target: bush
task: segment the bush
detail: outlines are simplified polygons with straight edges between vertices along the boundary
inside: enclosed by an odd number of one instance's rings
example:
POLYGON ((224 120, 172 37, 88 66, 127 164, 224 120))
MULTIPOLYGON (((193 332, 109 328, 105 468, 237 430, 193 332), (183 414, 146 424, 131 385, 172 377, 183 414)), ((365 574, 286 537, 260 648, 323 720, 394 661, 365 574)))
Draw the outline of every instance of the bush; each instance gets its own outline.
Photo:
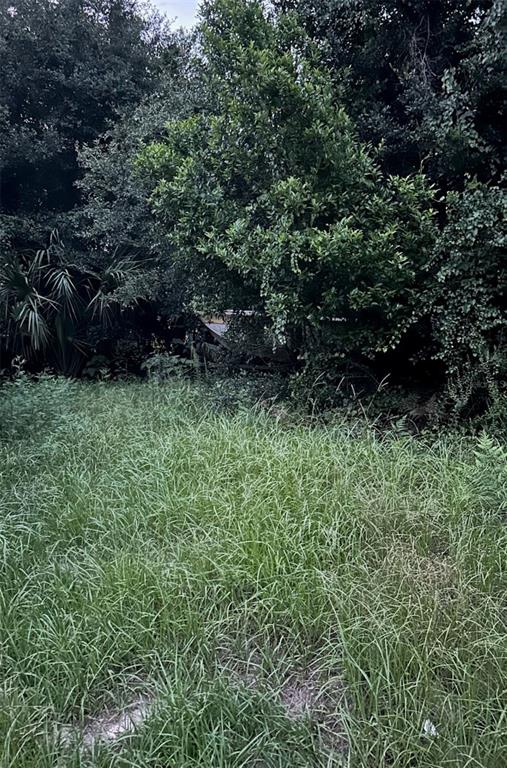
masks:
POLYGON ((434 242, 435 232, 431 210, 431 192, 422 178, 383 177, 367 149, 357 139, 351 122, 335 98, 332 80, 319 64, 319 54, 289 15, 275 23, 263 11, 260 3, 218 0, 204 8, 204 22, 201 32, 208 91, 214 95, 208 108, 198 114, 168 123, 166 138, 141 152, 140 166, 151 181, 155 211, 176 259, 188 277, 195 307, 256 309, 267 318, 276 343, 285 343, 294 354, 308 361, 316 355, 326 355, 328 367, 354 356, 369 358, 397 347, 412 322, 420 275, 434 242))
POLYGON ((507 376, 507 355, 505 345, 506 320, 505 303, 507 284, 507 272, 502 266, 506 242, 504 219, 507 196, 505 190, 471 182, 462 193, 450 193, 447 203, 447 223, 437 242, 430 268, 433 272, 431 287, 423 298, 431 316, 436 347, 435 357, 443 362, 450 376, 458 377, 466 375, 469 391, 467 400, 481 387, 492 393, 495 381, 507 376))

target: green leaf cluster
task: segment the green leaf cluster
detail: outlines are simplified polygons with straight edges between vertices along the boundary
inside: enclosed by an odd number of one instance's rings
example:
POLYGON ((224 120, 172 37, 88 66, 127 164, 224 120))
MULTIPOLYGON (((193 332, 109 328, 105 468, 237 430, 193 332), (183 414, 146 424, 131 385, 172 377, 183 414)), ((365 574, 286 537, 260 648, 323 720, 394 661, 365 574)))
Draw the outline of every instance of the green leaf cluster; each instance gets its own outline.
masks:
POLYGON ((426 262, 435 238, 431 201, 433 193, 420 175, 407 178, 384 175, 366 146, 358 139, 354 126, 335 96, 332 80, 319 62, 318 50, 291 17, 269 18, 259 3, 221 0, 205 6, 201 53, 206 63, 206 86, 213 95, 208 109, 186 119, 169 121, 165 137, 143 150, 138 164, 153 186, 152 204, 179 261, 194 284, 194 299, 203 306, 230 303, 235 308, 253 308, 265 315, 277 338, 303 357, 323 349, 336 358, 354 355, 370 357, 397 346, 413 315, 413 294, 422 265, 426 262))

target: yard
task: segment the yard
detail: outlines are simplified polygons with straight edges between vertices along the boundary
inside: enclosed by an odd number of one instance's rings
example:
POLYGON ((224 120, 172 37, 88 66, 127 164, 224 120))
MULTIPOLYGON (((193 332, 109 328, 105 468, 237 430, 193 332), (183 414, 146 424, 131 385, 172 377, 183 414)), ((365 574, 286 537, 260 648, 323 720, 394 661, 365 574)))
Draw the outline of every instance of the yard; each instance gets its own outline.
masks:
POLYGON ((200 388, 179 382, 164 387, 144 383, 75 383, 48 379, 37 384, 15 383, 0 390, 0 665, 0 768, 106 767, 125 768, 295 768, 348 766, 364 768, 498 768, 507 761, 506 522, 507 454, 499 442, 487 436, 411 436, 403 432, 378 434, 364 425, 314 426, 247 408, 225 413, 200 388))

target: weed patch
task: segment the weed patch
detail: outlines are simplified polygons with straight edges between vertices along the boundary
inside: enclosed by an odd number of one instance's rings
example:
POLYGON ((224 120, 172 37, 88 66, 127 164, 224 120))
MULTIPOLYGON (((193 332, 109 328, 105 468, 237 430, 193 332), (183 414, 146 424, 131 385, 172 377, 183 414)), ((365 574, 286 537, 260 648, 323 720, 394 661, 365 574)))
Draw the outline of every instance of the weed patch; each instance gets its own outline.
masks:
POLYGON ((362 768, 497 768, 505 762, 507 663, 505 613, 507 461, 504 448, 493 436, 420 438, 335 425, 315 429, 245 408, 233 413, 210 411, 197 386, 138 384, 53 384, 47 379, 42 389, 24 384, 0 392, 3 413, 11 413, 23 402, 23 430, 10 429, 0 442, 0 768, 111 768, 251 768, 330 768, 346 765, 362 768), (52 428, 29 430, 27 414, 37 411, 37 423, 52 428), (47 416, 42 392, 49 392, 47 416))

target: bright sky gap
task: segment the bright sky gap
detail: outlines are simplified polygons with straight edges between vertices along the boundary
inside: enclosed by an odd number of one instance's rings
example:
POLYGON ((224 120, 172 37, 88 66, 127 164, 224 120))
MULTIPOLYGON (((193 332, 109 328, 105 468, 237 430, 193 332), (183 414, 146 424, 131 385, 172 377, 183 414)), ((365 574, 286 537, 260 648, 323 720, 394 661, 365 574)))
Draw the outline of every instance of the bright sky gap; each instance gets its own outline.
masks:
POLYGON ((174 27, 182 27, 189 28, 195 24, 197 19, 197 12, 198 0, 152 0, 153 4, 169 18, 174 21, 174 27))

